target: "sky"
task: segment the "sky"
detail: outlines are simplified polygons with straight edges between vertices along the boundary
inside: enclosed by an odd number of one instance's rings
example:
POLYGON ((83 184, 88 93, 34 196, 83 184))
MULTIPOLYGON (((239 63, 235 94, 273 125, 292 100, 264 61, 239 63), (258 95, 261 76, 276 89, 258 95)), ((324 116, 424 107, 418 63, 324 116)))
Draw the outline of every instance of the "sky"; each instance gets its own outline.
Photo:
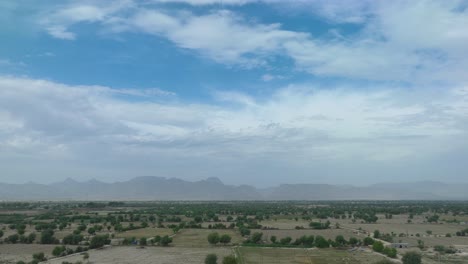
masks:
POLYGON ((191 181, 215 177, 228 184, 246 184, 263 187, 286 183, 320 183, 366 185, 381 182, 434 181, 467 182, 468 160, 468 1, 416 1, 234 0, 181 0, 51 1, 0 1, 0 182, 15 183, 31 182, 49 183, 71 178, 80 181, 95 179, 107 182, 121 181, 140 176, 175 177, 191 181))

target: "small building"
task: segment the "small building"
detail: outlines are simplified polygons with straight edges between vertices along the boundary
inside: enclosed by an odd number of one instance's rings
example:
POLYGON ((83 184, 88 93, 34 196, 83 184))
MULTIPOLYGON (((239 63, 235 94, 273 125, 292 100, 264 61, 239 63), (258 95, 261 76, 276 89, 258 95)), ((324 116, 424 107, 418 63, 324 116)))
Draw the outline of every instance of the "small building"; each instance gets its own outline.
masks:
POLYGON ((122 238, 115 238, 110 240, 110 245, 117 246, 119 246, 123 244, 124 239, 122 238))
POLYGON ((409 243, 392 243, 391 246, 393 248, 409 248, 409 243))

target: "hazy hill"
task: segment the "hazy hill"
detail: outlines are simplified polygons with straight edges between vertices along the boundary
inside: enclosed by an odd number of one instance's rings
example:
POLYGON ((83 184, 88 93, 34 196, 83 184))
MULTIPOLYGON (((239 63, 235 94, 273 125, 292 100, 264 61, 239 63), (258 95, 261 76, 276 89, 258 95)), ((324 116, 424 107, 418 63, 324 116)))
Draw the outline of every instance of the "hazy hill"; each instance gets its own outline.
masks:
POLYGON ((238 186, 226 185, 217 178, 209 178, 205 180, 192 182, 174 178, 154 177, 147 176, 143 177, 137 177, 127 181, 111 183, 106 183, 95 180, 80 182, 70 179, 60 182, 47 185, 34 183, 18 184, 0 184, 0 200, 444 200, 468 200, 468 184, 447 184, 436 182, 389 183, 374 184, 366 187, 359 187, 347 185, 312 184, 283 184, 276 187, 265 189, 258 189, 254 187, 245 185, 238 186))

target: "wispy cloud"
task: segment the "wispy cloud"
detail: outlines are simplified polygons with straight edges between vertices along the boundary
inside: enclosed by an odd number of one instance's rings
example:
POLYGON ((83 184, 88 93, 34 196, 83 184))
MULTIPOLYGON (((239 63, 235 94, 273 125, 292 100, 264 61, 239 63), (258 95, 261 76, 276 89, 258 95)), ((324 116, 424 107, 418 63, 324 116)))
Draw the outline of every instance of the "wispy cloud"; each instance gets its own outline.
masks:
MULTIPOLYGON (((442 81, 447 82, 468 81, 464 70, 468 65, 468 45, 468 35, 464 28, 468 21, 468 10, 459 8, 459 3, 455 1, 440 2, 436 1, 359 2, 351 1, 345 5, 321 1, 299 2, 294 5, 304 5, 309 4, 321 7, 318 13, 337 23, 359 22, 363 25, 361 30, 345 38, 339 37, 328 39, 314 37, 310 33, 283 29, 280 23, 266 24, 254 22, 249 18, 225 9, 221 6, 204 14, 194 14, 188 11, 178 11, 150 6, 140 6, 130 1, 121 1, 111 5, 85 4, 77 4, 54 11, 51 15, 47 15, 41 22, 52 36, 70 40, 77 37, 68 27, 78 23, 96 23, 114 33, 132 31, 166 38, 181 48, 195 51, 202 55, 221 63, 246 67, 254 67, 270 65, 272 59, 279 56, 291 58, 298 69, 319 76, 330 76, 387 81, 420 82, 442 81), (343 21, 339 19, 344 11, 351 15, 343 21)), ((225 4, 246 4, 247 1, 229 1, 225 4)), ((218 1, 205 1, 197 4, 210 4, 218 1)))

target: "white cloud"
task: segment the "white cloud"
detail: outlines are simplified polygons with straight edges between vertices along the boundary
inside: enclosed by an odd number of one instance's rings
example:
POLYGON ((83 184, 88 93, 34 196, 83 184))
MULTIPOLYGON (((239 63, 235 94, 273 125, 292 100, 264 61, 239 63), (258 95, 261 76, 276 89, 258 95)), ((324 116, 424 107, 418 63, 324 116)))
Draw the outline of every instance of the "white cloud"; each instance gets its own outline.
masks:
MULTIPOLYGON (((375 88, 375 91, 357 90, 353 87, 323 90, 308 86, 288 86, 260 100, 237 92, 218 92, 215 98, 224 102, 229 101, 235 104, 183 104, 173 100, 169 101, 127 100, 118 98, 122 91, 100 86, 72 86, 41 80, 1 77, 0 82, 0 162, 5 165, 13 157, 22 164, 34 164, 33 160, 55 166, 63 163, 70 168, 86 166, 98 166, 95 172, 112 170, 114 166, 133 175, 138 172, 150 173, 156 171, 178 176, 190 174, 202 159, 205 163, 203 171, 212 176, 220 172, 219 165, 235 168, 242 159, 246 163, 242 170, 250 170, 250 162, 264 162, 281 165, 284 169, 294 171, 298 166, 306 170, 325 169, 318 164, 338 164, 350 161, 389 164, 398 161, 426 160, 450 153, 465 144, 459 139, 467 137, 468 99, 465 89, 407 91, 400 89, 375 88), (430 91, 438 95, 433 97, 430 91)), ((268 168, 254 167, 259 174, 266 175, 268 168)), ((18 172, 19 168, 9 167, 9 171, 18 172)))
POLYGON ((76 37, 74 33, 67 31, 66 27, 56 25, 58 26, 52 26, 47 28, 48 33, 54 37, 59 39, 70 40, 74 40, 76 37))
POLYGON ((261 76, 261 80, 265 82, 267 82, 277 79, 277 80, 280 79, 285 79, 285 76, 279 75, 265 74, 261 76))
MULTIPOLYGON (((280 23, 263 24, 222 8, 202 14, 194 14, 188 11, 178 11, 139 5, 130 1, 120 1, 111 5, 95 4, 75 4, 55 11, 43 19, 42 23, 53 37, 71 40, 77 36, 68 28, 75 23, 98 23, 111 32, 134 31, 166 38, 181 48, 195 51, 200 54, 221 63, 251 67, 268 65, 277 56, 292 58, 298 69, 318 75, 389 81, 424 82, 439 81, 456 83, 468 81, 464 70, 468 65, 468 34, 465 29, 468 19, 468 10, 459 8, 459 3, 455 1, 402 1, 390 2, 368 1, 345 1, 339 4, 322 1, 299 1, 293 5, 305 9, 315 7, 316 13, 336 23, 359 22, 362 26, 361 30, 345 37, 338 34, 331 38, 317 38, 309 33, 283 29, 280 23), (343 17, 342 13, 347 13, 348 17, 343 17)), ((197 4, 207 4, 217 2, 205 1, 197 4)), ((232 3, 245 4, 244 1, 228 2, 232 3)))
POLYGON ((171 15, 155 10, 145 10, 137 13, 127 21, 137 30, 156 35, 166 37, 181 48, 195 50, 208 57, 222 63, 250 65, 263 64, 266 57, 274 55, 281 47, 282 42, 289 39, 302 38, 304 34, 289 31, 281 30, 279 24, 271 24, 267 25, 257 24, 249 24, 245 23, 243 18, 229 11, 225 10, 218 11, 207 15, 197 16, 186 12, 179 14, 171 15))

